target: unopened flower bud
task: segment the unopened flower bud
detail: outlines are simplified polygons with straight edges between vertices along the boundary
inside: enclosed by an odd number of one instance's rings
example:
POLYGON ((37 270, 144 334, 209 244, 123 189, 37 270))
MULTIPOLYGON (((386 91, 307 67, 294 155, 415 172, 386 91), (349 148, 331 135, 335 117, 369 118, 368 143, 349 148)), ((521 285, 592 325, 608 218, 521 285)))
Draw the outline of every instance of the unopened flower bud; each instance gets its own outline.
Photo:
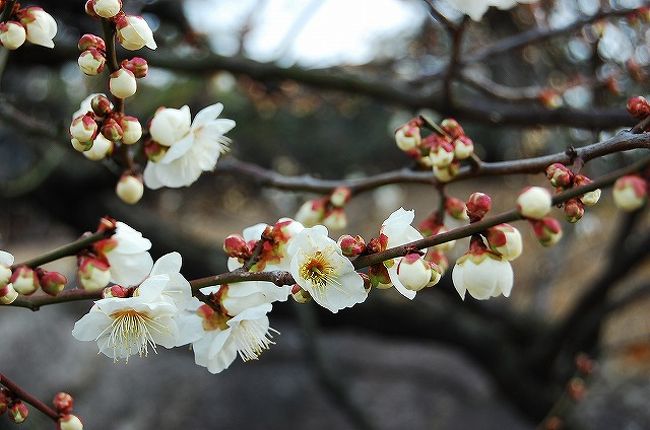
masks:
POLYGON ((4 388, 0 388, 0 415, 4 414, 8 409, 9 405, 11 401, 11 396, 9 391, 4 388))
POLYGON ((83 430, 83 425, 81 421, 78 417, 74 415, 69 414, 65 415, 59 419, 58 424, 60 430, 83 430))
POLYGON ((92 148, 93 144, 93 140, 86 142, 81 142, 78 140, 72 137, 71 142, 72 146, 75 150, 79 152, 83 152, 87 151, 92 148))
POLYGON ((330 203, 335 207, 343 207, 350 199, 352 195, 352 191, 347 187, 338 187, 330 194, 330 203))
POLYGON ((136 78, 143 78, 147 76, 148 70, 148 64, 146 60, 140 57, 135 57, 129 60, 123 60, 120 66, 132 72, 136 78))
POLYGON ((9 283, 4 283, 0 288, 0 304, 10 304, 14 302, 18 297, 18 292, 14 289, 13 284, 9 283))
POLYGON ((224 239, 223 245, 223 249, 226 254, 230 257, 236 258, 240 258, 244 259, 250 257, 251 251, 245 239, 241 235, 237 234, 231 234, 224 239))
POLYGON ((345 212, 343 208, 334 208, 327 212, 326 212, 325 216, 322 221, 322 225, 332 230, 341 230, 347 228, 347 217, 345 212))
POLYGON ((142 127, 138 119, 132 116, 125 116, 120 119, 119 124, 123 131, 122 140, 123 143, 128 145, 136 143, 140 139, 142 135, 142 127))
POLYGON ((124 15, 116 19, 117 35, 119 43, 127 50, 138 50, 146 46, 151 49, 156 49, 156 44, 153 37, 153 33, 146 21, 142 17, 138 16, 124 15))
POLYGON ((158 143, 150 139, 145 141, 144 146, 145 153, 149 161, 154 162, 158 162, 164 157, 167 152, 169 148, 158 143))
POLYGON ((57 32, 57 24, 55 19, 48 13, 39 7, 29 7, 24 9, 20 9, 17 13, 21 23, 25 27, 26 33, 26 39, 33 44, 49 48, 54 48, 53 39, 57 32))
POLYGON ((547 215, 551 211, 552 201, 551 194, 545 188, 533 186, 525 189, 517 198, 517 206, 521 215, 527 218, 540 219, 547 215))
POLYGON ((380 264, 370 266, 368 270, 368 275, 372 286, 379 289, 384 289, 391 288, 392 284, 387 269, 381 262, 380 264))
POLYGON ((434 248, 430 249, 425 258, 428 262, 432 263, 432 267, 439 269, 441 276, 448 270, 449 266, 449 261, 445 254, 441 251, 434 248))
POLYGON ((650 104, 646 98, 641 96, 636 96, 628 99, 627 105, 627 109, 630 114, 635 118, 642 119, 650 115, 650 104))
POLYGON ((85 4, 85 10, 86 14, 94 18, 99 18, 99 17, 94 10, 94 0, 87 0, 85 4))
POLYGON ((15 400, 8 410, 8 416, 11 421, 17 424, 23 423, 27 418, 29 414, 29 410, 25 404, 20 400, 15 400))
POLYGON ((39 280, 41 288, 44 292, 52 296, 57 296, 64 289, 67 282, 67 278, 60 273, 52 271, 47 271, 40 269, 36 272, 39 276, 39 280))
POLYGON ((101 131, 103 136, 107 139, 113 142, 117 142, 120 141, 123 135, 123 131, 121 127, 117 121, 113 118, 109 118, 104 121, 101 131))
POLYGON ((553 163, 546 168, 546 175, 550 182, 554 187, 567 188, 571 186, 573 182, 574 176, 573 172, 568 168, 564 165, 560 163, 553 163))
POLYGON ((413 291, 419 291, 427 286, 431 280, 431 267, 429 263, 422 258, 416 252, 402 257, 397 264, 397 271, 398 279, 406 289, 413 291))
POLYGON ((647 183, 644 179, 637 175, 629 175, 621 177, 617 180, 614 186, 613 191, 614 202, 619 209, 629 212, 634 211, 642 207, 645 203, 647 199, 647 183))
POLYGON ((20 294, 25 295, 30 295, 37 291, 40 285, 36 272, 31 268, 27 266, 19 266, 14 270, 10 279, 10 283, 13 284, 13 288, 20 294))
POLYGON ((569 382, 567 386, 567 393, 571 399, 577 402, 581 401, 585 397, 586 393, 586 387, 583 379, 579 377, 573 377, 569 382))
POLYGON ((122 8, 122 0, 93 0, 92 6, 94 13, 103 18, 111 18, 115 16, 119 13, 122 8))
POLYGON ((458 160, 454 160, 452 163, 445 167, 433 166, 433 173, 435 178, 439 181, 445 183, 450 181, 454 179, 458 173, 460 169, 460 163, 458 160))
POLYGON ((103 71, 105 67, 106 60, 105 56, 101 52, 96 49, 90 49, 82 52, 78 59, 78 64, 81 71, 85 74, 91 76, 97 75, 103 71))
POLYGON ((124 174, 119 180, 116 187, 116 194, 122 201, 128 204, 135 204, 142 198, 144 191, 143 181, 138 177, 128 174, 124 174))
POLYGON ((465 203, 461 200, 457 198, 453 197, 445 197, 445 209, 448 215, 455 219, 460 220, 468 220, 467 209, 465 203))
POLYGON ((419 126, 409 123, 408 123, 396 130, 395 135, 396 146, 403 151, 410 151, 416 148, 420 145, 421 141, 421 135, 419 126))
POLYGON ((571 199, 565 202, 564 207, 564 211, 566 220, 571 223, 575 223, 581 219, 584 215, 584 205, 579 199, 575 198, 576 199, 571 199))
MULTIPOLYGON (((592 206, 596 204, 599 200, 601 195, 601 189, 596 189, 596 190, 586 193, 580 197, 580 201, 587 206, 592 206)), ((575 186, 583 186, 593 182, 591 179, 583 175, 576 175, 574 181, 575 186)))
POLYGON ((342 251, 343 255, 351 258, 356 257, 363 253, 366 248, 365 240, 359 235, 353 236, 345 234, 340 237, 337 242, 342 251))
POLYGON ((87 33, 82 36, 79 40, 78 45, 78 49, 81 51, 85 51, 91 49, 95 49, 105 53, 106 47, 104 40, 100 37, 93 34, 87 33))
POLYGON ((534 233, 541 245, 547 247, 555 245, 562 237, 562 231, 561 224, 554 218, 550 217, 546 217, 539 220, 530 220, 533 227, 534 233))
POLYGON ((107 139, 101 134, 97 134, 97 135, 93 141, 91 147, 82 154, 86 157, 91 160, 96 161, 102 160, 112 153, 114 145, 113 142, 107 139))
POLYGON ((563 101, 562 97, 558 92, 554 90, 549 88, 541 91, 538 96, 538 99, 541 104, 548 109, 557 109, 563 105, 563 101))
POLYGON ((26 39, 26 33, 25 29, 19 22, 13 21, 9 21, 4 23, 0 23, 0 41, 5 48, 9 50, 14 50, 18 48, 23 45, 26 39))
POLYGON ((113 111, 113 105, 109 99, 103 94, 99 94, 92 98, 91 103, 91 107, 94 113, 100 117, 104 117, 113 111))
POLYGON ((511 261, 514 260, 520 256, 523 250, 522 238, 520 232, 511 225, 505 223, 489 228, 486 235, 488 243, 491 249, 501 255, 507 260, 511 261))
POLYGON ((431 150, 429 157, 433 166, 440 168, 444 168, 450 165, 454 159, 454 148, 452 144, 443 139, 439 139, 437 145, 433 148, 431 150))
POLYGON ((98 127, 96 122, 91 114, 86 114, 75 118, 72 122, 69 129, 72 138, 77 140, 78 142, 83 143, 91 142, 95 137, 97 133, 98 127))
POLYGON ((58 392, 54 397, 52 402, 56 410, 61 414, 67 414, 71 412, 73 408, 74 404, 74 399, 70 394, 63 392, 58 392))
POLYGON ((82 288, 89 291, 98 291, 104 289, 110 281, 111 274, 110 273, 109 265, 103 261, 93 257, 84 256, 79 259, 78 270, 78 274, 79 282, 82 288))
POLYGON ((575 361, 577 370, 583 375, 587 376, 593 373, 595 366, 594 360, 587 355, 583 353, 577 355, 575 361))
POLYGON ((303 304, 309 302, 312 298, 309 292, 301 288, 298 284, 294 284, 291 291, 292 298, 298 303, 303 304))
POLYGON ((475 222, 480 220, 484 217, 486 213, 490 211, 491 207, 491 197, 483 193, 478 192, 471 194, 466 203, 467 214, 471 222, 475 222))
POLYGON ((325 208, 326 204, 325 200, 321 199, 316 199, 314 200, 310 200, 304 203, 299 209, 297 213, 294 218, 301 223, 306 227, 311 227, 321 223, 325 215, 325 208))
POLYGON ((136 92, 137 86, 136 78, 132 72, 123 68, 121 68, 110 75, 109 86, 109 90, 115 97, 123 99, 133 96, 136 92))
POLYGON ((562 430, 564 427, 564 422, 560 417, 556 416, 551 416, 546 419, 543 423, 543 430, 562 430))
POLYGON ((114 286, 107 287, 102 290, 102 298, 125 298, 129 296, 129 289, 118 285, 112 285, 114 286))
POLYGON ((466 136, 461 136, 454 141, 454 149, 455 157, 460 160, 466 159, 472 156, 474 152, 474 145, 472 140, 466 136))
POLYGON ((454 119, 449 118, 443 120, 440 125, 444 132, 454 140, 455 140, 466 134, 463 129, 458 122, 454 119))

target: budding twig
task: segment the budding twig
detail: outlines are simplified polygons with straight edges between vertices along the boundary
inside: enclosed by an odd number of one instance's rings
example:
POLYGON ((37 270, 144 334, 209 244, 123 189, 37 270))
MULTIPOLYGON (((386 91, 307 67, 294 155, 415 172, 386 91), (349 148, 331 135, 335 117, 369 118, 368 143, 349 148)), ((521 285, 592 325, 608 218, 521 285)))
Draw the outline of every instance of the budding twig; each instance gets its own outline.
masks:
POLYGON ((51 418, 54 422, 58 422, 59 418, 59 414, 57 412, 35 397, 27 392, 14 382, 1 373, 0 374, 0 384, 5 386, 11 392, 13 396, 28 403, 47 416, 51 418))

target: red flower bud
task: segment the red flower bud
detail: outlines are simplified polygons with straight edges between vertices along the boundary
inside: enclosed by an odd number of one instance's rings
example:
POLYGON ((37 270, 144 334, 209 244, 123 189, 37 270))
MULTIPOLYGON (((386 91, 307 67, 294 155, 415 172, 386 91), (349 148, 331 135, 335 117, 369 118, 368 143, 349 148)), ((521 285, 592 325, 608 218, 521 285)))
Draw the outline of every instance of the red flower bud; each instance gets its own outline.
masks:
POLYGON ((96 95, 91 101, 91 107, 95 114, 99 116, 99 117, 103 117, 107 115, 112 112, 113 108, 113 104, 111 102, 106 96, 102 95, 96 95))
POLYGON ((585 397, 586 393, 586 387, 583 379, 578 377, 573 377, 569 382, 567 386, 567 393, 571 399, 577 402, 581 401, 585 397))
POLYGON ((445 119, 441 122, 441 127, 448 136, 455 140, 459 138, 465 134, 463 129, 458 122, 454 119, 449 118, 445 119))
POLYGON ((67 414, 71 412, 73 408, 74 403, 74 399, 70 394, 63 392, 58 392, 54 397, 52 402, 56 410, 61 414, 67 414))
POLYGON ((38 269, 37 273, 38 273, 40 284, 43 291, 48 294, 54 296, 58 295, 64 288, 67 283, 67 278, 60 273, 52 271, 53 272, 46 271, 42 269, 38 269))
POLYGON ((78 45, 78 50, 83 51, 93 48, 103 52, 105 52, 106 48, 104 40, 100 37, 96 35, 88 33, 83 35, 79 40, 78 45))
POLYGON ((466 204, 467 210, 467 214, 471 222, 475 222, 481 220, 485 215, 491 208, 491 199, 489 195, 480 192, 476 192, 471 195, 468 200, 466 204))
POLYGON ((12 398, 11 393, 7 390, 3 388, 0 388, 0 415, 4 414, 8 409, 12 398))
POLYGON ((574 176, 573 172, 568 168, 564 165, 560 163, 553 163, 546 168, 546 175, 552 185, 555 187, 567 188, 571 186, 574 176))
POLYGON ((564 205, 564 210, 565 216, 568 222, 572 223, 576 223, 578 221, 583 217, 584 213, 584 205, 578 198, 574 198, 567 201, 564 205))
POLYGON ((467 210, 465 203, 461 200, 457 198, 453 197, 447 197, 445 200, 445 209, 448 215, 456 219, 460 220, 464 220, 468 219, 467 210))
POLYGON ((335 207, 342 207, 351 199, 352 193, 350 189, 346 187, 338 187, 330 194, 330 203, 335 207))
POLYGON ((627 105, 627 109, 630 114, 635 118, 642 119, 650 115, 650 104, 646 98, 642 96, 637 96, 628 99, 627 105))
POLYGON ((146 60, 139 57, 135 57, 129 60, 123 60, 120 66, 132 72, 136 78, 143 78, 147 75, 148 71, 148 64, 146 60))
POLYGON ((561 224, 554 218, 550 217, 546 217, 538 220, 530 220, 532 226, 536 237, 541 244, 547 247, 555 244, 562 238, 562 231, 561 224))
POLYGON ((223 246, 223 250, 229 257, 245 259, 249 258, 251 255, 251 250, 245 240, 241 235, 235 234, 231 234, 224 239, 223 246))
POLYGON ((358 235, 354 236, 348 235, 342 235, 338 240, 338 244, 342 251, 343 255, 350 257, 357 257, 365 251, 366 247, 365 241, 362 237, 358 235))
POLYGON ((17 424, 23 423, 27 418, 29 414, 29 410, 25 404, 21 400, 17 400, 9 407, 8 412, 9 419, 13 422, 17 424))
POLYGON ((111 141, 116 142, 122 139, 123 133, 123 129, 116 120, 112 118, 109 118, 105 120, 103 125, 101 129, 102 135, 111 141))

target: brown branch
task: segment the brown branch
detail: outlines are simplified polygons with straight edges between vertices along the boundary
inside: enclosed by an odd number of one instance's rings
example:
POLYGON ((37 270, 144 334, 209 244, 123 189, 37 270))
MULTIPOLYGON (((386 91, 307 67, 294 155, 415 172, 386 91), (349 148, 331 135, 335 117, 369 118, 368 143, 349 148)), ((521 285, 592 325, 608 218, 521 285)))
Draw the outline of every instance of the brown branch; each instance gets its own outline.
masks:
POLYGON ((59 414, 40 400, 27 392, 14 382, 1 373, 0 374, 0 384, 4 385, 11 392, 13 396, 26 402, 50 418, 57 424, 59 419, 59 414))
POLYGON ((446 72, 443 81, 443 94, 444 106, 446 109, 451 110, 453 105, 452 90, 452 85, 461 61, 461 54, 463 37, 469 17, 465 14, 460 24, 456 27, 451 35, 451 48, 450 57, 446 72))

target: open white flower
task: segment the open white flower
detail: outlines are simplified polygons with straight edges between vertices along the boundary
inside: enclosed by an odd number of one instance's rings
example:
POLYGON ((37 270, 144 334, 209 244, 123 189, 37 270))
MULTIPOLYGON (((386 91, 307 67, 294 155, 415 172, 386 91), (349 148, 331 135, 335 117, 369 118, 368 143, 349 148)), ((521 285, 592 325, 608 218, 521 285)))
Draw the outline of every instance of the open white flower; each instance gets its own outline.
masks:
POLYGON ((491 5, 503 10, 512 8, 518 3, 532 3, 539 0, 447 0, 452 6, 463 13, 468 15, 475 21, 480 21, 482 17, 491 5))
POLYGON ((174 188, 189 186, 198 179, 202 172, 213 170, 221 154, 226 151, 230 140, 223 135, 235 127, 235 121, 228 119, 217 119, 224 107, 220 102, 200 110, 190 126, 189 121, 189 109, 186 105, 180 109, 161 109, 156 113, 152 122, 151 135, 154 140, 169 148, 161 159, 157 162, 149 161, 144 172, 144 181, 149 188, 156 189, 164 186, 174 188))
POLYGON ((279 287, 270 282, 264 282, 252 281, 250 282, 241 282, 230 285, 226 285, 202 288, 200 291, 205 294, 215 293, 219 292, 220 305, 225 313, 231 316, 237 315, 247 309, 267 303, 282 302, 286 301, 291 293, 291 286, 285 286, 279 287))
POLYGON ((473 241, 468 252, 457 260, 452 273, 452 282, 463 301, 467 292, 476 299, 484 300, 501 295, 509 297, 513 284, 513 272, 510 263, 503 257, 486 249, 484 245, 473 241))
MULTIPOLYGON (((411 225, 415 216, 413 210, 406 211, 402 207, 392 213, 383 223, 380 232, 380 237, 385 236, 386 248, 390 248, 402 245, 423 238, 422 234, 415 228, 411 225)), ((397 271, 398 264, 400 263, 400 258, 386 261, 383 263, 387 267, 389 276, 396 290, 409 299, 414 299, 416 292, 406 288, 400 280, 397 271)))
POLYGON ((297 283, 312 296, 317 303, 335 313, 344 308, 353 306, 366 300, 368 294, 364 287, 364 282, 360 275, 356 272, 350 260, 343 256, 340 248, 335 241, 329 238, 327 228, 323 226, 316 226, 301 231, 289 244, 287 253, 291 256, 290 271, 297 283))
POLYGON ((150 240, 144 238, 140 232, 122 222, 117 222, 115 234, 108 239, 98 242, 95 246, 96 251, 106 258, 110 266, 111 282, 125 286, 130 286, 137 285, 145 279, 152 269, 153 264, 153 260, 148 251, 152 246, 150 240))
POLYGON ((174 305, 179 310, 185 309, 192 300, 192 292, 190 284, 180 272, 182 264, 182 256, 177 252, 173 252, 164 255, 157 260, 153 266, 149 275, 140 285, 134 295, 139 296, 144 293, 147 294, 152 291, 156 291, 160 292, 160 299, 174 305))

